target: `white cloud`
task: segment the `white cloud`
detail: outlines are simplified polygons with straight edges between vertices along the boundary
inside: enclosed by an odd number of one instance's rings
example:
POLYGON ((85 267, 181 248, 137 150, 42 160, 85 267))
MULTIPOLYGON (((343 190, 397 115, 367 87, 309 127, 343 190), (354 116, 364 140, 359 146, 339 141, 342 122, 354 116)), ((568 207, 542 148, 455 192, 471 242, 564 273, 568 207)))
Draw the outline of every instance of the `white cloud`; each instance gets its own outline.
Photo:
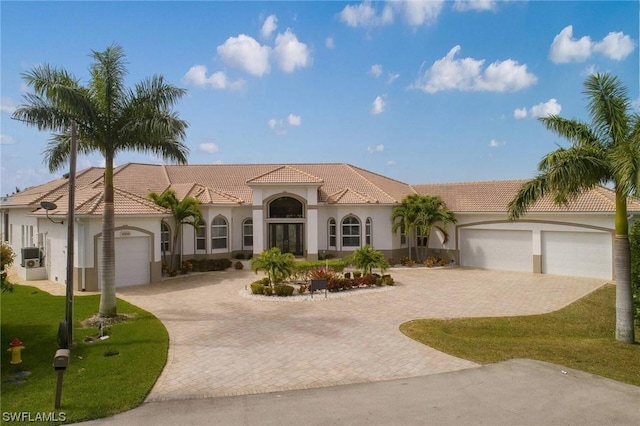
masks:
POLYGON ((497 8, 497 0, 456 0, 453 6, 453 10, 461 12, 470 11, 491 11, 497 8))
POLYGON ((546 117, 552 115, 556 115, 560 114, 562 108, 555 98, 551 98, 546 102, 540 103, 530 108, 530 112, 531 116, 537 118, 542 117, 546 117))
POLYGON ((515 119, 523 119, 527 117, 528 115, 526 106, 525 108, 515 109, 513 115, 515 119))
POLYGON ((383 144, 379 144, 373 147, 370 147, 372 146, 367 147, 367 152, 370 154, 378 153, 384 151, 384 146, 383 144))
POLYGON ((386 165, 389 166, 394 166, 396 165, 396 161, 392 160, 388 160, 390 161, 387 161, 386 165))
POLYGON ((499 141, 495 139, 491 139, 489 143, 489 147, 495 148, 505 146, 507 142, 503 141, 499 141))
POLYGON ((183 77, 182 80, 185 84, 192 84, 196 86, 207 87, 219 90, 229 89, 230 90, 239 90, 245 87, 246 82, 244 80, 240 79, 234 81, 227 78, 224 72, 219 71, 207 76, 207 67, 203 65, 193 65, 183 77))
POLYGON ((347 5, 339 14, 340 20, 350 27, 362 27, 369 28, 379 26, 392 24, 394 21, 394 15, 396 14, 401 17, 404 22, 414 28, 423 25, 428 25, 434 23, 442 10, 444 4, 444 0, 399 0, 387 1, 385 5, 379 13, 370 0, 366 0, 358 5, 347 5))
POLYGON ((212 142, 205 142, 199 144, 199 150, 207 153, 212 154, 217 153, 219 150, 219 146, 216 144, 212 142))
POLYGON ((578 40, 573 38, 573 26, 568 24, 559 34, 555 36, 550 49, 549 58, 555 63, 565 63, 575 61, 584 61, 591 55, 591 40, 589 36, 584 36, 578 40))
POLYGON ((278 123, 278 121, 274 118, 268 120, 268 124, 269 128, 274 129, 278 123))
POLYGON ((16 105, 14 101, 11 98, 7 97, 1 97, 0 100, 0 111, 4 113, 13 114, 13 113, 16 109, 16 105))
POLYGON ((387 84, 392 84, 398 77, 399 79, 400 74, 398 73, 389 73, 388 75, 387 84))
POLYGON ((0 145, 13 145, 16 143, 15 139, 11 136, 3 134, 0 134, 0 145))
POLYGON ((372 108, 371 106, 370 112, 371 114, 376 115, 380 114, 384 111, 386 104, 383 99, 382 96, 377 96, 372 103, 372 108))
POLYGON ((264 39, 268 39, 277 28, 277 19, 276 15, 272 14, 267 17, 264 22, 262 26, 260 31, 261 35, 264 39))
POLYGON ((456 45, 442 58, 435 61, 431 68, 426 70, 410 87, 422 90, 427 93, 434 93, 445 90, 477 91, 512 92, 526 88, 536 83, 538 77, 527 71, 527 66, 510 59, 503 61, 497 61, 482 70, 485 60, 479 60, 471 58, 455 59, 456 54, 460 51, 461 47, 456 45))
POLYGON ((593 49, 596 52, 600 53, 613 60, 619 61, 624 59, 633 52, 635 48, 635 44, 629 36, 625 35, 621 32, 610 32, 602 41, 594 44, 593 49))
POLYGON ((518 109, 515 109, 513 115, 515 119, 522 119, 526 118, 530 116, 534 118, 546 117, 552 115, 559 115, 562 109, 562 107, 555 98, 552 98, 547 101, 539 103, 539 104, 532 106, 528 111, 526 107, 518 109))
POLYGON ((635 48, 635 42, 628 36, 621 32, 611 32, 599 42, 593 42, 589 36, 584 36, 579 39, 574 39, 573 34, 573 25, 568 25, 555 37, 550 47, 549 58, 555 63, 582 62, 586 60, 594 53, 599 53, 610 59, 619 61, 624 59, 632 53, 635 48))
POLYGON ((311 60, 310 52, 307 45, 299 41, 294 33, 287 29, 284 34, 280 34, 276 37, 275 46, 273 50, 273 54, 281 70, 289 73, 293 72, 296 68, 302 68, 307 66, 310 64, 311 60))
POLYGON ((335 42, 333 37, 327 37, 325 40, 325 47, 329 49, 334 49, 335 47, 335 42))
POLYGON ((394 1, 387 3, 392 6, 394 10, 400 14, 405 22, 414 28, 423 25, 430 25, 436 21, 444 5, 444 0, 403 0, 401 1, 394 1))
POLYGON ((382 74, 382 65, 378 64, 373 64, 368 72, 370 74, 377 78, 382 74))
POLYGON ((221 58, 227 65, 239 68, 251 74, 259 77, 269 72, 270 68, 269 59, 271 48, 267 46, 263 46, 251 37, 241 33, 238 37, 229 37, 222 45, 217 46, 217 51, 221 58))
POLYGON ((376 10, 371 5, 371 1, 366 1, 357 5, 348 5, 339 13, 339 17, 346 25, 353 27, 372 27, 380 25, 390 24, 393 20, 393 16, 389 7, 385 7, 380 15, 378 15, 376 10))
POLYGON ((289 114, 287 118, 287 121, 290 126, 300 126, 302 122, 301 117, 302 116, 297 116, 293 114, 289 114))

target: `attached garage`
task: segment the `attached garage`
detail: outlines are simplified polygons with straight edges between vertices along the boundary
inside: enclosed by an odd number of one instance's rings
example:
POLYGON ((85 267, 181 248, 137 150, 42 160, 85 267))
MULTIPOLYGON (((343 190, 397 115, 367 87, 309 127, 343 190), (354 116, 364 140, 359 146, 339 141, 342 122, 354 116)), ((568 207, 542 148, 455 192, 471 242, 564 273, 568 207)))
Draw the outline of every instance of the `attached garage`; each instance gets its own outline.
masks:
POLYGON ((462 229, 460 231, 460 262, 461 266, 490 269, 533 272, 532 261, 532 231, 510 230, 478 229, 462 229))
MULTIPOLYGON (((150 255, 151 251, 150 242, 150 237, 146 236, 137 236, 137 237, 115 238, 115 271, 116 287, 122 287, 141 284, 146 284, 150 283, 150 255)), ((100 262, 102 257, 101 242, 100 238, 98 246, 98 261, 100 262)), ((99 288, 101 288, 101 274, 98 272, 98 278, 99 288)))
POLYGON ((569 276, 581 276, 608 279, 612 279, 612 238, 610 234, 605 232, 572 232, 542 231, 541 238, 542 273, 569 276))

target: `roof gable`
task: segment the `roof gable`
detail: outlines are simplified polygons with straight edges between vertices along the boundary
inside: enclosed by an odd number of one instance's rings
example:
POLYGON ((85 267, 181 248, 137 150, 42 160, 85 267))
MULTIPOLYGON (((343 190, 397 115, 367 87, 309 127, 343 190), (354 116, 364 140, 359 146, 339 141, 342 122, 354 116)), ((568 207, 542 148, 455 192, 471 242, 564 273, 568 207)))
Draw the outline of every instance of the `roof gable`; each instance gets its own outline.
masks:
POLYGON ((302 171, 289 165, 283 165, 258 176, 247 181, 248 185, 255 184, 322 184, 324 181, 320 178, 311 174, 302 171))

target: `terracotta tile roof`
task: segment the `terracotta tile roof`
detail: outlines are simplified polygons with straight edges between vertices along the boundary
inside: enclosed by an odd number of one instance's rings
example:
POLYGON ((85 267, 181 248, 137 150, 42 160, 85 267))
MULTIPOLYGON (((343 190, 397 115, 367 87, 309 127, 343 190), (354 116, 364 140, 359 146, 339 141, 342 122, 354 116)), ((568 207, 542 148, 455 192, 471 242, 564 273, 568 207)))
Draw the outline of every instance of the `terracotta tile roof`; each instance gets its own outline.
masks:
MULTIPOLYGON (((450 210, 457 212, 506 212, 508 204, 516 195, 520 188, 526 181, 522 180, 506 180, 499 181, 471 182, 413 185, 414 189, 420 194, 439 195, 445 202, 450 210)), ((599 186, 590 191, 583 193, 565 207, 555 205, 549 196, 539 200, 529 208, 528 212, 615 212, 615 192, 607 188, 599 186)), ((628 211, 640 211, 640 200, 630 197, 628 203, 628 211)))
POLYGON ((312 184, 319 184, 323 183, 323 179, 302 171, 289 165, 285 165, 276 168, 268 172, 247 181, 248 184, 273 183, 285 183, 289 184, 293 183, 312 184))
MULTIPOLYGON (((115 215, 164 215, 169 214, 169 211, 161 207, 146 199, 118 188, 114 188, 114 209, 115 215)), ((104 207, 104 194, 103 187, 87 186, 76 191, 75 198, 75 214, 81 216, 102 215, 104 207)), ((57 209, 49 211, 49 216, 62 215, 67 215, 68 208, 68 193, 56 200, 57 209)), ((46 211, 41 208, 33 213, 39 215, 46 215, 46 211)))
MULTIPOLYGON (((175 190, 179 199, 192 195, 204 204, 252 204, 252 184, 307 184, 318 185, 318 202, 332 204, 397 204, 406 196, 414 193, 440 195, 453 212, 506 212, 507 206, 525 181, 518 180, 410 185, 348 164, 340 163, 290 164, 181 165, 156 165, 131 163, 119 167, 114 171, 116 215, 161 214, 165 212, 146 199, 150 191, 161 193, 169 187, 175 190)), ((615 212, 615 193, 605 187, 597 187, 573 201, 568 208, 555 206, 548 198, 540 200, 530 208, 530 212, 615 212)), ((102 214, 102 189, 104 168, 89 168, 78 173, 76 180, 76 204, 78 214, 102 214)), ((66 212, 68 179, 60 178, 23 191, 2 202, 2 206, 30 206, 37 210, 41 201, 52 201, 66 212)), ((628 206, 629 212, 640 212, 640 200, 630 197, 628 206)))

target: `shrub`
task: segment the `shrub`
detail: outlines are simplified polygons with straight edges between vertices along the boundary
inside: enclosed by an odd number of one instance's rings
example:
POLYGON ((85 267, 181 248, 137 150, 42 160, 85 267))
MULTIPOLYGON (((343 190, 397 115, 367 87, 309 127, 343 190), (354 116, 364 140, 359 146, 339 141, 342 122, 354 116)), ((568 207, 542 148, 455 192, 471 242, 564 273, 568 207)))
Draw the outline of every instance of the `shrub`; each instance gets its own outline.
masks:
POLYGON ((253 271, 257 273, 262 270, 266 272, 271 283, 280 283, 291 276, 293 274, 296 262, 294 256, 290 253, 282 253, 278 247, 261 252, 258 256, 251 259, 251 266, 253 271))
POLYGON ((265 287, 261 282, 257 281, 251 284, 251 288, 252 294, 256 294, 260 295, 265 293, 264 292, 265 287))
POLYGON ((351 278, 351 274, 350 272, 346 272, 345 274, 344 272, 344 278, 349 279, 351 278))
POLYGON ((362 275, 362 273, 358 271, 356 271, 353 273, 353 277, 357 279, 361 277, 362 275))
POLYGON ((264 295, 268 296, 272 296, 273 294, 273 288, 269 286, 268 287, 264 287, 264 295))
POLYGON ((297 290, 299 294, 304 294, 307 290, 308 289, 306 285, 301 283, 297 290))
POLYGON ((235 255, 235 259, 240 260, 244 260, 245 258, 245 257, 244 253, 240 252, 235 255))
POLYGON ((310 275, 311 280, 312 279, 327 279, 327 280, 332 278, 335 277, 335 273, 332 271, 328 269, 319 268, 314 270, 313 270, 310 275))
POLYGON ((438 258, 432 256, 425 259, 424 263, 426 267, 430 268, 434 266, 438 263, 438 258))
POLYGON ((348 257, 348 261, 357 268, 362 270, 364 275, 370 274, 375 267, 380 268, 383 272, 388 266, 387 261, 382 252, 374 249, 368 244, 360 248, 359 248, 348 257))
POLYGON ((394 284, 394 280, 390 275, 386 274, 388 275, 383 275, 382 278, 384 284, 389 286, 393 286, 395 283, 394 284))
POLYGON ((280 284, 276 284, 274 287, 274 293, 278 296, 284 297, 291 296, 293 293, 295 289, 293 286, 289 285, 280 284))
POLYGON ((242 262, 238 261, 237 260, 234 264, 234 268, 237 270, 242 270, 244 266, 242 262))

